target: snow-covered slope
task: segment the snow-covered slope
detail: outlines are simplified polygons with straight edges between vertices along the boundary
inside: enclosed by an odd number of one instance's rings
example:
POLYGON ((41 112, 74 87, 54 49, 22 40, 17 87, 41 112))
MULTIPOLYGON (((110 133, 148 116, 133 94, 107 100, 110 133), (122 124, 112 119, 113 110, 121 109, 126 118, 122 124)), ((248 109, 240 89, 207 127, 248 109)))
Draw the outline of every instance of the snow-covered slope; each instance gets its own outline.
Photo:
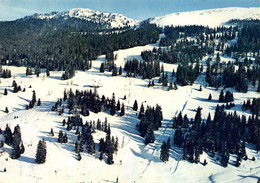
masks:
MULTIPOLYGON (((13 78, 1 79, 0 86, 0 126, 3 130, 7 123, 13 129, 18 123, 21 127, 22 137, 25 147, 25 153, 16 160, 10 158, 12 148, 5 144, 4 151, 0 156, 0 182, 7 182, 18 183, 22 182, 31 183, 40 182, 38 183, 61 182, 65 183, 78 182, 116 182, 117 177, 120 182, 162 183, 181 182, 255 182, 260 173, 260 154, 256 152, 255 147, 249 144, 246 149, 249 159, 255 157, 257 161, 243 161, 239 169, 233 165, 236 157, 232 156, 228 167, 224 168, 217 163, 215 159, 208 156, 204 153, 200 160, 207 159, 208 165, 192 164, 182 159, 182 149, 175 146, 171 148, 169 162, 165 163, 160 160, 160 146, 168 137, 173 138, 172 117, 180 111, 190 117, 196 116, 194 110, 199 104, 202 108, 202 118, 206 119, 208 113, 214 114, 219 92, 209 86, 198 92, 199 85, 205 85, 205 75, 201 75, 192 86, 181 87, 177 90, 165 91, 156 77, 155 86, 148 88, 149 79, 125 77, 125 71, 122 76, 112 77, 110 72, 99 73, 100 64, 106 59, 104 54, 92 63, 93 68, 88 71, 78 71, 72 79, 66 81, 60 80, 62 71, 50 72, 51 76, 46 78, 43 69, 40 77, 32 76, 25 76, 26 67, 3 66, 11 70, 13 78), (74 152, 76 135, 75 130, 67 131, 66 127, 62 126, 62 120, 68 117, 68 111, 62 116, 50 110, 57 99, 63 97, 63 89, 84 90, 89 89, 94 85, 100 85, 97 91, 100 95, 110 96, 114 93, 117 100, 126 105, 126 115, 122 117, 116 115, 112 116, 104 112, 96 114, 91 112, 89 117, 83 117, 84 122, 87 121, 107 118, 111 126, 112 135, 118 136, 119 142, 119 152, 113 156, 115 162, 112 166, 98 159, 99 153, 91 155, 86 152, 82 153, 82 160, 78 161, 74 152), (139 121, 136 115, 136 111, 131 110, 135 99, 140 104, 154 106, 158 103, 162 106, 164 119, 162 126, 155 134, 156 142, 146 145, 136 129, 136 125, 139 121), (47 158, 45 163, 40 165, 35 163, 35 154, 38 141, 43 138, 47 141, 47 158), (42 105, 26 111, 25 106, 31 99, 33 90, 35 90, 37 98, 41 99, 42 105), (59 130, 66 131, 70 141, 64 145, 57 142, 59 130), (12 93, 11 85, 14 78, 20 87, 27 88, 25 92, 12 93), (211 92, 213 98, 212 102, 205 100, 211 92), (4 88, 8 88, 8 96, 2 95, 4 88), (4 107, 9 107, 9 114, 3 113, 4 107), (54 138, 49 134, 51 127, 54 131, 54 138), (125 94, 127 99, 123 100, 125 94), (19 117, 14 119, 14 115, 19 117), (3 173, 5 167, 7 171, 3 173)), ((115 51, 117 59, 114 63, 122 67, 127 59, 140 58, 141 51, 150 50, 154 47, 158 48, 158 44, 154 44, 115 51)), ((251 87, 248 93, 239 93, 234 91, 236 110, 239 115, 244 114, 248 116, 250 112, 241 110, 241 103, 248 98, 256 97, 260 95, 251 87)), ((93 135, 95 143, 99 143, 99 139, 105 136, 104 132, 97 131, 93 135)), ((164 64, 164 70, 169 73, 178 65, 164 64)))
POLYGON ((108 28, 114 28, 130 26, 132 27, 138 23, 138 22, 139 21, 128 18, 125 16, 121 14, 113 13, 109 13, 97 11, 89 9, 78 8, 76 9, 72 9, 68 11, 60 12, 54 12, 47 14, 35 14, 31 17, 35 18, 44 19, 65 18, 75 18, 82 19, 88 21, 90 21, 96 23, 104 23, 109 25, 110 27, 108 28))
POLYGON ((260 19, 260 8, 241 8, 231 7, 233 8, 214 9, 197 11, 185 12, 174 13, 159 17, 153 18, 149 21, 152 23, 155 23, 160 26, 174 25, 175 26, 182 25, 180 26, 187 25, 200 25, 212 27, 216 27, 224 24, 230 20, 233 19, 260 19))

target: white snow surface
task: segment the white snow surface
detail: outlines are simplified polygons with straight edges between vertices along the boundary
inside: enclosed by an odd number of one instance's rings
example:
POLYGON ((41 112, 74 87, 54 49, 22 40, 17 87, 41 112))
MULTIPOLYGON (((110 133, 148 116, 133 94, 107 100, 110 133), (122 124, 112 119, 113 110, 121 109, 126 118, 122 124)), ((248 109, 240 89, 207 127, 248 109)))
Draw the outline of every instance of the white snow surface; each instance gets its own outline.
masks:
POLYGON ((172 25, 174 26, 195 25, 200 25, 212 27, 215 27, 223 25, 227 22, 232 19, 260 19, 260 7, 242 8, 234 7, 229 8, 213 9, 186 12, 182 12, 174 13, 159 17, 152 18, 150 21, 151 23, 155 23, 158 25, 163 27, 172 25))
MULTIPOLYGON (((7 123, 13 129, 18 123, 21 128, 23 142, 25 146, 25 153, 15 160, 9 158, 12 147, 5 145, 0 156, 0 182, 29 183, 38 183, 61 182, 65 183, 78 182, 115 182, 118 176, 119 182, 127 183, 134 182, 156 183, 189 182, 256 182, 260 174, 260 156, 250 144, 245 147, 249 158, 255 157, 257 161, 242 161, 240 168, 234 167, 235 157, 231 155, 228 167, 224 168, 217 163, 215 158, 210 158, 205 152, 199 160, 207 159, 208 165, 192 164, 182 159, 182 149, 172 146, 169 160, 166 164, 160 160, 160 147, 163 141, 169 137, 173 138, 174 132, 172 128, 172 117, 180 111, 184 114, 188 114, 188 118, 194 118, 195 114, 194 110, 199 106, 203 107, 202 118, 206 119, 208 112, 213 116, 219 94, 215 89, 208 87, 198 92, 200 85, 205 86, 205 74, 201 75, 192 86, 181 87, 177 90, 165 91, 158 82, 158 78, 155 78, 155 86, 148 88, 148 81, 140 78, 126 78, 124 72, 122 76, 112 77, 110 72, 100 73, 99 68, 101 63, 106 59, 103 55, 93 62, 93 68, 88 71, 78 71, 73 79, 66 81, 60 80, 62 72, 50 72, 50 77, 46 78, 43 69, 40 77, 32 76, 25 76, 25 67, 4 66, 12 71, 12 78, 6 79, 1 79, 0 88, 0 127, 4 130, 7 123), (60 116, 55 112, 50 111, 52 105, 56 102, 58 98, 62 98, 64 89, 83 90, 89 89, 94 85, 100 85, 97 91, 100 96, 104 95, 110 98, 114 92, 116 99, 125 104, 126 108, 126 115, 122 117, 117 115, 112 116, 104 112, 96 114, 92 113, 87 117, 83 117, 84 122, 100 118, 103 122, 106 116, 111 126, 112 135, 119 138, 119 152, 113 156, 115 162, 112 166, 98 159, 99 155, 97 146, 95 155, 90 155, 85 152, 81 154, 83 159, 79 162, 74 151, 75 147, 74 143, 76 139, 75 130, 68 132, 69 143, 61 144, 57 142, 59 130, 67 131, 62 125, 62 120, 68 117, 68 110, 64 110, 66 114, 60 116), (134 100, 138 100, 139 108, 142 103, 153 106, 158 103, 162 106, 164 120, 161 128, 155 132, 156 142, 145 146, 144 141, 135 127, 138 122, 136 112, 132 110, 134 100), (38 141, 44 137, 47 144, 47 158, 45 164, 35 164, 35 156, 38 141), (33 90, 35 90, 37 98, 41 99, 42 105, 26 111, 25 106, 31 99, 33 90), (22 88, 26 87, 26 92, 12 93, 11 83, 14 79, 22 88), (8 88, 8 96, 3 96, 4 88, 8 88), (212 93, 213 100, 209 102, 206 98, 212 93), (7 114, 2 111, 8 106, 10 112, 7 114), (54 131, 54 138, 49 133, 52 127, 54 131), (8 172, 2 172, 5 167, 8 172), (125 94, 127 99, 122 99, 125 94), (14 119, 14 115, 19 117, 14 119)), ((141 51, 150 50, 154 47, 158 47, 158 44, 154 44, 117 51, 118 56, 115 64, 122 67, 127 59, 140 58, 141 51)), ((249 111, 241 111, 241 103, 248 98, 257 97, 256 89, 251 86, 246 94, 237 92, 232 90, 234 94, 236 107, 230 111, 237 110, 238 114, 250 115, 249 111)), ((93 134, 95 143, 98 144, 100 138, 106 135, 102 132, 98 131, 93 134)), ((176 65, 164 64, 164 69, 170 74, 176 65)))
POLYGON ((68 11, 60 12, 54 12, 47 14, 37 14, 33 15, 34 18, 45 19, 51 19, 61 17, 65 18, 68 17, 82 19, 87 21, 91 21, 97 23, 107 23, 111 26, 108 28, 116 28, 125 27, 127 26, 134 27, 139 21, 129 18, 121 14, 113 13, 102 12, 90 9, 84 8, 75 8, 77 9, 72 9, 68 11))

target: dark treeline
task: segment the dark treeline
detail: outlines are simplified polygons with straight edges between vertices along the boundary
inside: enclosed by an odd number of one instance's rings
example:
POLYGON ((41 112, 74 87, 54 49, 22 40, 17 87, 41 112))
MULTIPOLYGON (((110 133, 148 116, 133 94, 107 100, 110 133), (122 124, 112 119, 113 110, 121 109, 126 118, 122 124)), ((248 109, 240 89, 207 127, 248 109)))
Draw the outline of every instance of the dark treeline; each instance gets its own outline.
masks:
POLYGON ((133 47, 140 45, 145 45, 150 43, 154 43, 158 40, 159 30, 155 24, 150 24, 146 22, 142 23, 138 29, 131 29, 127 28, 119 33, 113 33, 103 29, 102 25, 89 22, 85 22, 75 19, 68 19, 66 23, 61 20, 22 19, 20 20, 0 23, 0 40, 2 48, 0 51, 1 59, 2 64, 6 64, 19 66, 23 65, 32 67, 47 68, 51 71, 54 70, 69 70, 72 68, 75 70, 85 70, 89 68, 89 60, 95 59, 98 55, 105 54, 109 51, 133 47), (97 33, 101 30, 102 34, 97 33))
POLYGON ((206 122, 202 120, 201 115, 201 109, 199 106, 194 119, 189 120, 185 114, 184 118, 180 112, 178 116, 174 117, 173 128, 176 129, 174 137, 174 144, 180 147, 183 147, 183 159, 187 160, 191 162, 200 163, 200 156, 204 150, 206 152, 213 158, 217 153, 217 159, 219 159, 221 164, 225 167, 228 165, 230 154, 234 154, 237 156, 237 160, 234 166, 239 166, 242 159, 247 160, 247 156, 245 146, 246 142, 255 144, 258 150, 260 150, 260 122, 258 118, 253 115, 247 119, 244 115, 242 117, 237 115, 236 112, 232 113, 228 113, 224 111, 224 105, 222 106, 217 105, 213 119, 212 119, 210 113, 208 116, 206 122))

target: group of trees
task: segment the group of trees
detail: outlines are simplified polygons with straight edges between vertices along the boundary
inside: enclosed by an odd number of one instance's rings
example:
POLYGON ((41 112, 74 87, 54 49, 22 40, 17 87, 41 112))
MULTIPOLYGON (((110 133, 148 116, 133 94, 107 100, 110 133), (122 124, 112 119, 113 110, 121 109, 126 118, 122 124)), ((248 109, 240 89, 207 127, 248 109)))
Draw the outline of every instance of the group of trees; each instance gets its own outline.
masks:
POLYGON ((97 113, 103 111, 109 111, 111 115, 115 115, 118 110, 118 115, 123 116, 125 113, 125 107, 123 102, 121 105, 119 99, 116 103, 116 101, 114 93, 111 99, 104 97, 106 96, 102 95, 101 99, 95 89, 93 93, 91 89, 89 90, 82 91, 76 90, 75 94, 71 89, 68 94, 64 91, 64 98, 67 98, 67 94, 68 96, 68 104, 69 112, 70 114, 74 113, 75 114, 79 113, 83 115, 84 116, 88 116, 89 114, 89 110, 95 112, 93 113, 97 113))
POLYGON ((31 91, 33 92, 32 96, 32 100, 30 101, 28 105, 26 105, 26 110, 31 109, 33 108, 36 103, 37 102, 37 106, 40 106, 41 105, 41 101, 39 98, 38 101, 36 99, 36 94, 35 90, 31 91))
POLYGON ((21 129, 19 125, 15 126, 14 131, 13 133, 8 125, 7 124, 4 132, 5 142, 8 145, 12 146, 13 148, 11 156, 12 159, 16 159, 18 158, 24 153, 25 149, 22 141, 21 134, 21 129))
POLYGON ((129 77, 133 76, 134 77, 141 76, 143 80, 144 79, 150 79, 154 77, 160 76, 160 62, 158 61, 153 60, 145 61, 140 61, 136 59, 132 59, 134 60, 130 60, 126 61, 125 65, 124 66, 124 71, 126 71, 126 76, 129 77))
POLYGON ((251 65, 246 65, 246 62, 240 63, 238 65, 238 69, 235 69, 235 64, 233 63, 217 63, 217 62, 211 65, 210 62, 210 58, 207 62, 206 79, 206 80, 209 84, 209 85, 217 88, 222 85, 227 88, 228 87, 234 87, 238 92, 242 92, 246 93, 248 90, 248 86, 250 83, 254 86, 255 86, 257 81, 259 81, 259 76, 260 72, 259 69, 259 65, 249 66, 251 65))
POLYGON ((216 152, 220 158, 221 164, 225 167, 228 165, 230 154, 236 154, 238 161, 235 166, 239 166, 239 162, 243 159, 241 158, 247 159, 246 151, 245 146, 246 141, 252 143, 256 145, 258 150, 260 150, 260 146, 259 119, 253 115, 247 120, 245 116, 238 116, 236 112, 232 113, 228 113, 224 111, 224 105, 222 106, 217 105, 213 119, 212 119, 210 113, 208 116, 206 121, 201 120, 201 108, 198 108, 194 119, 188 119, 186 115, 183 118, 181 113, 176 117, 174 119, 173 123, 173 127, 175 131, 173 144, 183 148, 183 159, 187 160, 191 162, 200 163, 200 156, 204 150, 211 156, 214 157, 216 152))
POLYGON ((144 137, 145 143, 145 144, 152 143, 153 143, 155 139, 154 135, 154 131, 159 129, 160 126, 161 128, 163 116, 161 106, 160 107, 157 103, 156 107, 152 107, 148 106, 147 107, 145 111, 143 105, 141 106, 139 114, 140 122, 137 126, 138 130, 139 131, 141 136, 144 137))
POLYGON ((0 77, 5 78, 11 78, 11 70, 7 69, 2 69, 4 70, 0 70, 0 77))
POLYGON ((99 146, 100 157, 98 158, 101 160, 103 159, 104 153, 107 157, 107 162, 108 164, 112 164, 114 163, 113 158, 113 153, 116 153, 118 150, 118 139, 116 136, 116 140, 113 135, 112 138, 109 130, 107 133, 106 131, 106 136, 105 140, 102 138, 100 139, 99 146))
MULTIPOLYGON (((257 81, 260 81, 259 74, 259 67, 260 59, 258 49, 259 51, 259 38, 256 33, 260 24, 258 20, 244 21, 234 20, 231 22, 237 24, 240 26, 226 27, 218 27, 213 29, 201 26, 165 26, 164 31, 166 37, 161 39, 160 46, 167 46, 167 49, 158 48, 141 55, 143 57, 149 59, 156 59, 161 60, 167 63, 177 63, 182 66, 188 66, 198 62, 202 60, 203 56, 216 54, 216 62, 211 63, 212 59, 210 56, 207 62, 206 80, 209 84, 211 86, 218 88, 222 85, 225 87, 234 87, 237 91, 246 93, 248 89, 248 85, 252 83, 254 87, 257 81), (235 59, 235 63, 229 63, 221 62, 220 54, 224 55, 225 54, 235 59), (231 40, 238 37, 237 43, 229 45, 226 41, 231 40), (235 65, 239 65, 238 69, 235 69, 235 65), (250 55, 254 55, 251 58, 250 55)), ((194 72, 186 67, 184 74, 176 74, 177 83, 183 85, 187 85, 187 81, 191 81, 191 85, 199 72, 194 72), (185 77, 185 72, 188 75, 185 77), (186 77, 191 76, 191 79, 186 77)), ((258 84, 258 90, 260 88, 260 84, 258 84)), ((182 71, 182 67, 178 68, 182 71)), ((200 69, 201 72, 204 69, 200 69)))
MULTIPOLYGON (((102 24, 73 18, 63 19, 53 19, 51 20, 29 18, 6 22, 1 22, 0 35, 0 41, 4 49, 0 49, 1 60, 1 64, 5 65, 6 64, 11 65, 22 66, 22 65, 34 68, 45 68, 49 71, 58 70, 66 71, 61 79, 67 79, 74 75, 71 70, 86 70, 91 68, 91 60, 97 59, 97 56, 120 49, 122 49, 154 43, 158 40, 159 34, 159 29, 155 24, 151 24, 147 22, 142 23, 138 28, 134 29, 126 28, 118 32, 113 30, 109 30, 102 24)), ((35 75, 39 75, 38 71, 35 75)))
POLYGON ((226 93, 224 96, 224 92, 222 89, 219 96, 219 101, 220 103, 224 103, 233 102, 234 100, 233 92, 232 94, 230 91, 226 91, 226 93))
MULTIPOLYGON (((11 156, 9 156, 13 159, 17 159, 25 152, 25 148, 23 144, 21 133, 21 129, 19 125, 17 124, 15 127, 13 133, 12 131, 8 125, 7 123, 3 134, 5 139, 4 142, 8 145, 12 146, 13 150, 12 148, 11 156)), ((44 163, 46 158, 46 143, 43 138, 43 140, 40 140, 37 147, 36 157, 35 161, 37 162, 35 163, 44 163)), ((3 147, 5 145, 1 143, 1 147, 3 147)), ((3 132, 0 129, 1 133, 3 132)), ((1 140, 0 142, 2 142, 1 140)))
POLYGON ((96 128, 97 129, 103 131, 106 133, 106 138, 101 138, 99 144, 99 150, 100 154, 99 159, 102 160, 106 154, 108 164, 112 164, 114 163, 113 158, 113 153, 117 152, 118 150, 118 138, 113 136, 111 138, 111 134, 110 125, 107 121, 107 119, 105 119, 105 121, 101 123, 101 122, 98 118, 97 124, 94 122, 90 121, 81 126, 77 126, 76 134, 78 134, 78 137, 76 142, 75 143, 75 151, 78 155, 78 160, 81 160, 81 156, 80 153, 85 151, 86 152, 90 154, 94 154, 96 152, 94 140, 92 133, 94 133, 96 128), (81 131, 78 129, 81 128, 81 131))
POLYGON ((164 141, 161 147, 160 155, 160 159, 164 162, 168 161, 169 159, 169 155, 170 155, 169 151, 171 147, 170 142, 170 138, 168 138, 167 143, 164 141))
POLYGON ((260 115, 260 98, 253 98, 251 103, 251 101, 249 98, 246 102, 244 101, 242 106, 242 110, 245 111, 249 109, 252 113, 253 115, 258 116, 260 115))
POLYGON ((194 67, 193 64, 179 64, 176 73, 176 82, 181 85, 184 86, 190 84, 188 85, 192 85, 198 76, 199 76, 200 72, 200 67, 198 63, 196 63, 194 67))

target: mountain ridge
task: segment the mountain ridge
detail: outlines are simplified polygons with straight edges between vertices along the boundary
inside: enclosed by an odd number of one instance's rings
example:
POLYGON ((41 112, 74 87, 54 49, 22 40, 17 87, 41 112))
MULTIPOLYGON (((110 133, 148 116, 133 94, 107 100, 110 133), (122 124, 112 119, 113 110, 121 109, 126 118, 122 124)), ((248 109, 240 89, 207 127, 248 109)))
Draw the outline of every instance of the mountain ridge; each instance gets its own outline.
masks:
POLYGON ((46 19, 65 18, 63 19, 74 18, 89 21, 96 23, 104 23, 108 25, 108 28, 117 28, 126 27, 130 26, 131 27, 135 26, 138 22, 137 20, 134 20, 125 16, 121 14, 115 13, 111 13, 98 11, 86 8, 75 8, 68 11, 58 12, 54 12, 42 14, 36 13, 35 14, 31 16, 27 16, 26 19, 34 18, 43 20, 46 19))
POLYGON ((235 7, 231 7, 227 8, 211 9, 205 10, 201 10, 185 12, 179 12, 173 13, 158 17, 151 18, 149 22, 154 23, 161 27, 174 25, 172 26, 197 25, 207 26, 211 27, 215 27, 223 25, 229 21, 229 20, 236 19, 241 19, 239 20, 248 19, 260 19, 260 7, 243 8, 235 7))
POLYGON ((42 14, 40 13, 36 13, 30 16, 26 16, 25 19, 35 18, 36 19, 50 19, 61 18, 65 19, 72 18, 89 21, 95 23, 107 24, 107 28, 117 28, 132 27, 139 26, 140 22, 149 21, 150 23, 154 23, 161 27, 167 26, 171 26, 200 25, 204 26, 215 27, 220 26, 226 24, 229 20, 236 19, 241 19, 239 20, 248 19, 260 19, 260 7, 252 7, 248 8, 240 7, 227 7, 229 8, 224 8, 201 10, 190 11, 178 12, 167 14, 162 16, 154 17, 143 20, 135 20, 127 17, 122 14, 105 12, 98 11, 86 8, 75 8, 67 11, 46 13, 42 14))

